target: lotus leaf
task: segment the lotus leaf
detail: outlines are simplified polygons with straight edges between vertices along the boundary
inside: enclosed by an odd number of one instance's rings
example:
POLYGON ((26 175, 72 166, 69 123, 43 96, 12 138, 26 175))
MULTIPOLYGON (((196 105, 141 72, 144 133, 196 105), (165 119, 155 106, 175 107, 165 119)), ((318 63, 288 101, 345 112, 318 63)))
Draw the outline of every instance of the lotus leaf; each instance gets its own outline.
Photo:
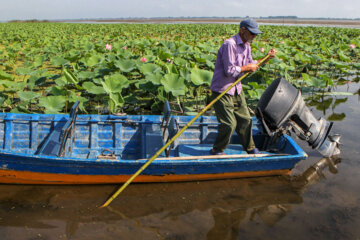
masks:
POLYGON ((65 78, 65 80, 69 83, 71 83, 75 85, 77 89, 81 90, 82 89, 78 84, 79 80, 78 79, 75 75, 74 73, 73 73, 69 70, 65 68, 63 68, 63 74, 65 78))
POLYGON ((68 97, 69 102, 74 103, 77 101, 81 102, 80 103, 80 107, 84 112, 83 103, 88 102, 88 99, 81 96, 76 95, 74 92, 71 92, 69 98, 68 97))
POLYGON ((332 78, 325 73, 324 74, 320 74, 319 77, 325 81, 329 86, 334 86, 334 84, 332 78))
POLYGON ((14 113, 30 113, 30 112, 27 107, 27 104, 29 103, 25 102, 21 102, 19 103, 9 112, 14 113))
POLYGON ((29 101, 35 98, 38 98, 40 95, 41 94, 29 91, 23 92, 25 91, 18 91, 17 93, 21 100, 24 101, 28 102, 29 101))
POLYGON ((73 50, 75 49, 71 50, 66 54, 65 58, 68 60, 72 62, 74 62, 80 59, 81 57, 81 52, 77 50, 73 50))
POLYGON ((304 80, 307 84, 309 86, 311 86, 317 88, 325 87, 325 82, 320 79, 315 77, 311 77, 307 74, 306 73, 302 73, 302 76, 304 80))
POLYGON ((206 70, 195 68, 194 67, 191 71, 191 82, 197 86, 205 84, 206 85, 210 86, 212 80, 213 74, 214 73, 206 70))
POLYGON ((156 92, 156 91, 158 87, 154 84, 151 82, 148 81, 144 82, 138 82, 134 85, 138 88, 148 92, 156 92))
POLYGON ((121 49, 116 52, 124 59, 130 59, 133 55, 129 50, 125 50, 121 49))
POLYGON ((46 77, 35 76, 31 76, 27 81, 27 87, 31 90, 33 90, 35 86, 42 86, 46 81, 46 77))
POLYGON ((164 90, 169 93, 171 93, 175 96, 180 96, 185 95, 186 91, 186 87, 184 83, 184 79, 177 74, 173 73, 169 73, 165 75, 164 76, 161 80, 162 85, 164 86, 164 90))
POLYGON ((0 80, 0 85, 3 85, 5 87, 5 91, 10 92, 16 92, 20 90, 23 90, 25 88, 26 84, 25 82, 16 82, 5 80, 0 80))
POLYGON ((179 66, 183 66, 186 67, 187 63, 187 62, 184 58, 178 57, 177 56, 174 60, 174 63, 179 66))
POLYGON ((165 67, 166 65, 167 73, 172 73, 179 74, 179 72, 177 68, 174 64, 166 64, 165 67))
POLYGON ((41 56, 36 56, 34 59, 33 65, 34 67, 38 67, 42 66, 42 65, 46 58, 44 57, 46 56, 39 55, 41 56))
POLYGON ((128 73, 126 72, 130 72, 135 69, 136 69, 137 65, 136 67, 136 62, 133 60, 129 60, 122 59, 118 60, 118 61, 114 63, 116 67, 117 67, 123 72, 128 73))
POLYGON ((348 69, 351 67, 349 66, 351 65, 347 64, 337 61, 333 60, 329 62, 331 63, 329 64, 332 64, 337 68, 341 70, 344 69, 348 69))
POLYGON ((13 76, 12 75, 5 72, 1 70, 0 71, 0 81, 1 79, 4 80, 13 80, 13 76))
POLYGON ((156 64, 148 63, 149 64, 144 64, 140 66, 140 72, 144 74, 144 75, 153 74, 157 73, 157 72, 161 71, 161 67, 156 64))
POLYGON ((105 81, 101 82, 103 86, 105 91, 108 93, 119 93, 121 92, 123 88, 127 88, 129 86, 129 82, 127 78, 121 74, 117 73, 110 76, 105 77, 105 81))
POLYGON ((123 42, 117 42, 112 45, 115 50, 124 50, 123 47, 127 45, 123 42))
POLYGON ((343 52, 339 50, 338 53, 339 57, 341 61, 350 62, 351 62, 351 58, 346 56, 343 52))
POLYGON ((60 113, 63 109, 65 105, 66 99, 66 97, 64 96, 49 96, 45 97, 39 98, 39 104, 40 106, 45 108, 45 113, 53 114, 56 113, 60 113))
POLYGON ((206 59, 202 57, 195 55, 194 56, 194 57, 197 63, 206 63, 206 59))
POLYGON ((62 66, 69 63, 69 61, 64 58, 60 56, 55 56, 57 57, 52 58, 51 63, 55 66, 62 66))
POLYGON ((56 85, 59 86, 63 87, 67 85, 67 81, 66 81, 65 77, 59 77, 61 78, 57 78, 55 81, 56 85))
POLYGON ((158 56, 161 60, 166 61, 172 57, 171 53, 163 51, 164 50, 160 50, 158 53, 158 56))
POLYGON ((97 65, 102 61, 104 60, 103 56, 99 55, 95 55, 97 54, 91 56, 84 61, 86 61, 86 65, 91 68, 97 65))
POLYGON ((247 84, 251 86, 255 89, 259 88, 259 84, 256 82, 250 82, 247 84))
POLYGON ((21 68, 17 68, 15 72, 17 73, 15 74, 22 75, 32 75, 30 74, 34 71, 30 68, 26 68, 20 67, 21 68))
POLYGON ((80 79, 84 79, 82 80, 87 79, 91 79, 96 77, 96 73, 88 71, 82 71, 78 73, 78 78, 80 79))
POLYGON ((46 90, 50 91, 53 96, 67 96, 69 91, 66 89, 59 86, 54 86, 46 90))
POLYGON ((212 70, 214 70, 215 66, 213 62, 208 60, 206 60, 206 65, 212 70))
POLYGON ((204 43, 200 43, 196 45, 203 51, 208 52, 214 51, 212 50, 214 49, 210 46, 204 43))
POLYGON ((253 99, 258 99, 259 95, 258 97, 258 92, 254 90, 248 90, 247 93, 248 93, 250 98, 253 99))
POLYGON ((145 80, 150 82, 155 85, 161 85, 161 80, 163 76, 164 75, 159 74, 161 73, 158 73, 154 74, 147 74, 145 78, 145 80))
MULTIPOLYGON (((353 66, 358 69, 360 69, 360 63, 353 63, 353 66)), ((1 75, 1 71, 0 74, 1 75)), ((1 76, 0 77, 1 80, 1 76)))
POLYGON ((188 45, 185 44, 181 45, 178 49, 177 48, 178 52, 183 53, 187 53, 191 51, 191 47, 188 45))
POLYGON ((4 96, 0 96, 0 105, 3 106, 6 99, 4 96))
POLYGON ((254 90, 257 92, 257 100, 259 100, 261 96, 262 96, 265 91, 265 89, 258 89, 254 90))
POLYGON ((92 43, 88 42, 83 44, 83 49, 87 51, 90 51, 94 49, 94 45, 92 43))
POLYGON ((106 92, 103 87, 98 86, 91 82, 84 82, 82 86, 87 92, 94 94, 102 94, 106 93, 106 92))

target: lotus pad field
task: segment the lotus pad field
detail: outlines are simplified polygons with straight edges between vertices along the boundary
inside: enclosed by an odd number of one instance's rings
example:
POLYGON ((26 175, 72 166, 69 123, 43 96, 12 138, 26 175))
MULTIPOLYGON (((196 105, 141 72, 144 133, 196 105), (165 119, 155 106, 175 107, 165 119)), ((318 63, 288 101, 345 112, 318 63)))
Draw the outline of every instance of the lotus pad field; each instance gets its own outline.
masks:
MULTIPOLYGON (((80 101, 82 113, 122 113, 133 114, 160 113, 164 100, 168 99, 181 105, 177 109, 189 114, 193 114, 200 110, 209 99, 210 93, 209 88, 215 64, 217 51, 223 41, 238 32, 238 25, 202 24, 84 24, 59 23, 1 23, 0 28, 0 104, 2 112, 67 113, 74 101, 80 101)), ((339 85, 354 81, 358 82, 360 69, 359 57, 360 49, 360 29, 314 27, 260 26, 264 33, 252 43, 253 57, 257 59, 263 57, 270 48, 277 48, 278 56, 244 82, 244 88, 250 103, 255 103, 270 82, 277 77, 282 76, 304 92, 314 90, 329 94, 339 85)))

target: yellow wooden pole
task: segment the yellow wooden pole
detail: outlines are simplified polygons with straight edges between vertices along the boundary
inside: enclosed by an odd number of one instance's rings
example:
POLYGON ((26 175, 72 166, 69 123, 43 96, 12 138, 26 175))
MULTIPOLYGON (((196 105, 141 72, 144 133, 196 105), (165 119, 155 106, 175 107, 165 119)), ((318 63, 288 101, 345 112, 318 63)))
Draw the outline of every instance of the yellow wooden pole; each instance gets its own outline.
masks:
MULTIPOLYGON (((143 171, 169 146, 174 142, 176 138, 180 136, 189 126, 195 122, 197 118, 198 118, 204 113, 217 101, 226 93, 233 87, 237 84, 242 80, 248 76, 251 72, 248 72, 244 74, 232 84, 224 91, 220 94, 213 100, 200 112, 189 122, 159 150, 134 174, 101 206, 99 207, 102 208, 108 206, 129 184, 143 171)), ((271 55, 267 55, 256 64, 260 67, 270 56, 271 55)))

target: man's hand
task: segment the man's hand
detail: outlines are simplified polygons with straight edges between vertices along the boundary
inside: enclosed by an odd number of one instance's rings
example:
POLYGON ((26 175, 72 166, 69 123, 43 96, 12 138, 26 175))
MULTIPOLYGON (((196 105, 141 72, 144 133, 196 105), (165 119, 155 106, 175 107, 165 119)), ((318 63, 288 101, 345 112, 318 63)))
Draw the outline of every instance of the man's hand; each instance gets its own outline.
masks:
POLYGON ((241 72, 246 72, 251 71, 249 72, 254 72, 260 67, 256 64, 249 64, 241 67, 241 72))
POLYGON ((268 56, 269 55, 271 56, 268 58, 273 59, 275 57, 277 52, 275 48, 273 48, 268 52, 268 56))

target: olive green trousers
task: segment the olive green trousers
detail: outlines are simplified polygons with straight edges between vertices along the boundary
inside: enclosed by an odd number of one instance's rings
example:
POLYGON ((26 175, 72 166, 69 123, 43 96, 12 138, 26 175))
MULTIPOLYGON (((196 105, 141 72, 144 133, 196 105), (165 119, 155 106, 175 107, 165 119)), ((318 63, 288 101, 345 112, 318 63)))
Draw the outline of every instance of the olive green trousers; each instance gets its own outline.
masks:
MULTIPOLYGON (((255 147, 252 134, 252 119, 249 112, 246 101, 243 91, 239 94, 236 94, 233 96, 226 94, 219 99, 213 106, 214 106, 217 119, 220 124, 218 128, 218 134, 215 142, 212 148, 216 151, 223 152, 229 144, 234 131, 237 133, 240 138, 242 144, 245 151, 252 151, 255 147)), ((212 99, 215 99, 221 93, 213 92, 212 95, 212 99)))

